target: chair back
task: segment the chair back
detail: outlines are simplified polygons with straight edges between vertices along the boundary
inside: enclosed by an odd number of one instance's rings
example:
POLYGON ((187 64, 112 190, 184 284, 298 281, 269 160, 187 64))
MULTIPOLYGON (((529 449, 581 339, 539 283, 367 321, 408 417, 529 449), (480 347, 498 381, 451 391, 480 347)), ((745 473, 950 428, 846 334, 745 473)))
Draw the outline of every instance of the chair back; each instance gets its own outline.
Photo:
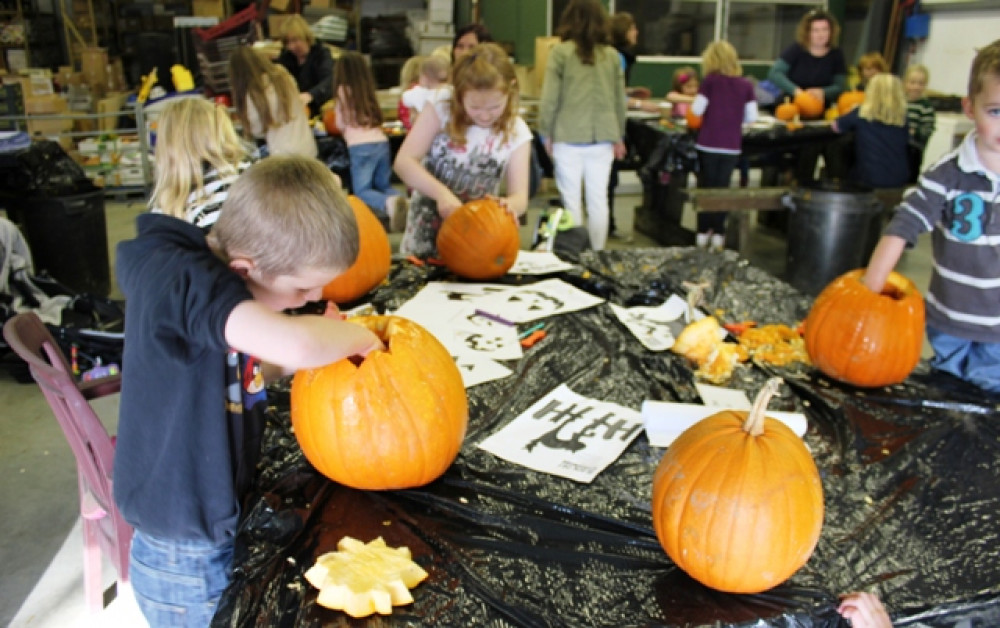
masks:
POLYGON ((113 439, 87 399, 119 390, 119 375, 93 382, 77 383, 66 358, 48 329, 33 311, 15 315, 4 325, 3 335, 10 348, 27 362, 32 376, 39 386, 62 429, 76 459, 80 486, 81 512, 84 519, 85 535, 89 533, 86 525, 98 522, 100 529, 99 539, 101 547, 108 556, 123 582, 128 580, 128 553, 132 531, 130 526, 123 520, 114 503, 112 492, 112 474, 115 444, 113 439))

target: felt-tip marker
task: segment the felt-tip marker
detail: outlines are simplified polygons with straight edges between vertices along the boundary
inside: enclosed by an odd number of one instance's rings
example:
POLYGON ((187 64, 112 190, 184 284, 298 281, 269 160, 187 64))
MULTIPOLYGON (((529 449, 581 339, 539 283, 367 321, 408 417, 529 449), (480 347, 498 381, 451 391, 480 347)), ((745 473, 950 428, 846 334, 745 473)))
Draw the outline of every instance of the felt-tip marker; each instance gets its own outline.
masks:
POLYGON ((509 326, 515 326, 515 323, 508 320, 498 315, 478 309, 474 310, 476 315, 489 319, 501 324, 509 326))

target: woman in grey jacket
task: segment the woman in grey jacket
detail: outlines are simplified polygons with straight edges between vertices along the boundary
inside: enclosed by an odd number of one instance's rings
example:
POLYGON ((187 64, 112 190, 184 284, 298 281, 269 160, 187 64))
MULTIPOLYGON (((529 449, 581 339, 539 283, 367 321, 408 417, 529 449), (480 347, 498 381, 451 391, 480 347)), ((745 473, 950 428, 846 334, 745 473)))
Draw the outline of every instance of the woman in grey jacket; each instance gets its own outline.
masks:
POLYGON ((599 0, 571 0, 561 16, 558 34, 562 40, 549 54, 542 91, 539 126, 546 148, 554 160, 555 179, 564 205, 578 225, 584 224, 581 200, 585 197, 587 209, 587 225, 592 247, 598 250, 603 249, 606 241, 609 216, 607 189, 613 160, 625 156, 624 136, 626 120, 626 99, 623 70, 619 53, 609 44, 608 17, 599 0))

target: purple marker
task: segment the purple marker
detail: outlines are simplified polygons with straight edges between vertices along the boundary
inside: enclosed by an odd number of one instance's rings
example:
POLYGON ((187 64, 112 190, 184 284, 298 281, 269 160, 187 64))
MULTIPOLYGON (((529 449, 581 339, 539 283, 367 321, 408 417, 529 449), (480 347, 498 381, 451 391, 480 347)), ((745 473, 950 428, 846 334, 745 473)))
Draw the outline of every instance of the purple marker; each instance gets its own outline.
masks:
POLYGON ((515 326, 515 323, 501 317, 495 314, 491 313, 479 309, 475 309, 475 314, 477 315, 507 326, 515 326))

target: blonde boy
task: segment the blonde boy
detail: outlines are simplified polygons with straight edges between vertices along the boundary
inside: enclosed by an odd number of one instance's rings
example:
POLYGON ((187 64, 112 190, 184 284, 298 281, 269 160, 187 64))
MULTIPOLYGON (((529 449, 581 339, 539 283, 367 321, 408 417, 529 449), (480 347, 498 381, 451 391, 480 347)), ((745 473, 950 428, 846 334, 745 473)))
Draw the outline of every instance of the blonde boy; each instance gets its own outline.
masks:
POLYGON ((921 233, 932 231, 934 267, 926 297, 928 339, 934 351, 931 366, 967 380, 988 391, 1000 391, 1000 281, 1000 203, 1000 39, 978 51, 972 65, 967 95, 962 101, 965 114, 974 121, 974 127, 959 147, 923 173, 916 188, 907 194, 872 255, 864 280, 872 291, 881 292, 889 273, 895 266, 905 246, 912 246, 921 233))
POLYGON ((345 197, 329 171, 315 158, 273 156, 249 168, 233 185, 208 240, 198 227, 168 215, 148 213, 137 218, 138 237, 118 245, 117 276, 127 300, 122 388, 114 476, 115 499, 126 520, 135 528, 130 561, 130 576, 137 601, 151 626, 209 624, 219 597, 227 583, 241 501, 253 477, 263 425, 260 401, 266 400, 262 382, 268 377, 324 364, 352 355, 364 355, 383 346, 371 332, 348 322, 316 316, 288 316, 279 312, 319 298, 322 287, 354 262, 358 249, 357 227, 345 197))

